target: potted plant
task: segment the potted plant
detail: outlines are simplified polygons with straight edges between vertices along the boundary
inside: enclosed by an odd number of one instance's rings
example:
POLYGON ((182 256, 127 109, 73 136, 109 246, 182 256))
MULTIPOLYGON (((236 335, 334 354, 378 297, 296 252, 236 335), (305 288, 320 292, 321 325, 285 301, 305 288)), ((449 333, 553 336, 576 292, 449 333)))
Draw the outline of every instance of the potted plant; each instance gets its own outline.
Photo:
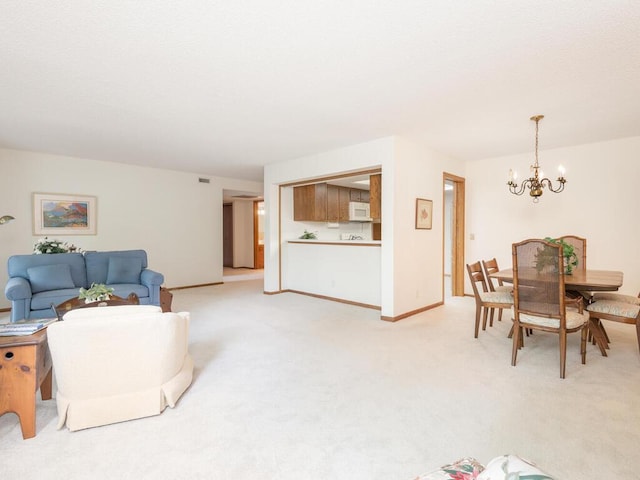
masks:
MULTIPOLYGON (((548 242, 562 246, 562 254, 564 258, 565 274, 571 275, 574 267, 578 266, 578 260, 574 250, 574 247, 561 239, 556 239, 549 237, 545 237, 544 240, 548 242)), ((536 255, 536 268, 538 272, 541 272, 545 267, 550 265, 557 268, 557 258, 554 250, 546 247, 542 249, 539 249, 536 255)))
POLYGON ((82 250, 74 245, 56 239, 50 240, 46 237, 38 239, 34 245, 33 254, 48 254, 65 253, 76 252, 80 253, 82 250))
POLYGON ((114 291, 114 289, 103 284, 92 283, 91 287, 88 289, 80 288, 79 293, 79 299, 84 299, 86 303, 92 303, 92 302, 109 300, 114 291))

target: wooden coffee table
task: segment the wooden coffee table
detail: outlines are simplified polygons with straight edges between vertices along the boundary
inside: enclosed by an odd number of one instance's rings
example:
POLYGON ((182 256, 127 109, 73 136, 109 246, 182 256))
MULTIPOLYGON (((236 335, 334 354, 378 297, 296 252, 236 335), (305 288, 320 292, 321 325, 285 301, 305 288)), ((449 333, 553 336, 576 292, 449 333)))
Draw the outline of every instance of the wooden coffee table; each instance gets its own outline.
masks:
POLYGON ((139 298, 133 291, 126 299, 118 296, 112 295, 109 300, 99 301, 89 303, 85 303, 85 301, 78 298, 74 298, 66 301, 56 306, 52 304, 52 307, 60 321, 66 312, 80 308, 109 306, 130 305, 139 305, 139 298))
POLYGON ((36 391, 40 389, 42 401, 52 399, 52 366, 45 328, 31 335, 0 337, 0 415, 10 412, 16 413, 20 422, 23 439, 35 437, 36 391))

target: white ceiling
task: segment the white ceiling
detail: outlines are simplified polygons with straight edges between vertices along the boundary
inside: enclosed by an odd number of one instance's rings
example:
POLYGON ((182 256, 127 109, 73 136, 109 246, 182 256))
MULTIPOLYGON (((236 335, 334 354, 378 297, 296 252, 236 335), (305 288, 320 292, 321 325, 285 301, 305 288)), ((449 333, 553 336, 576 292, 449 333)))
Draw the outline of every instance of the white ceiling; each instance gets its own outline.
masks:
POLYGON ((0 2, 0 146, 261 181, 263 165, 398 133, 417 131, 430 147, 460 159, 469 160, 532 151, 535 125, 528 118, 534 114, 546 114, 540 126, 540 149, 640 135, 640 1, 585 0, 413 0, 209 0, 182 2, 171 0, 108 1, 100 0, 25 0, 0 2))

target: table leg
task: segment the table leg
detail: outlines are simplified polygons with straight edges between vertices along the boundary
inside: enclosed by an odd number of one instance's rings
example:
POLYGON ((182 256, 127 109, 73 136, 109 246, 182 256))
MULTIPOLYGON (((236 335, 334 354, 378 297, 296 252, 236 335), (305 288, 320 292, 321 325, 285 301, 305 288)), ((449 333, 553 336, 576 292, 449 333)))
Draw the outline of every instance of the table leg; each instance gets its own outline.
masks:
POLYGON ((53 371, 50 367, 49 370, 42 383, 40 386, 41 400, 48 400, 52 398, 52 375, 53 371))
POLYGON ((596 319, 590 318, 588 323, 589 327, 588 327, 599 348, 601 352, 602 356, 608 356, 606 352, 606 348, 608 347, 608 343, 604 333, 599 323, 596 319))

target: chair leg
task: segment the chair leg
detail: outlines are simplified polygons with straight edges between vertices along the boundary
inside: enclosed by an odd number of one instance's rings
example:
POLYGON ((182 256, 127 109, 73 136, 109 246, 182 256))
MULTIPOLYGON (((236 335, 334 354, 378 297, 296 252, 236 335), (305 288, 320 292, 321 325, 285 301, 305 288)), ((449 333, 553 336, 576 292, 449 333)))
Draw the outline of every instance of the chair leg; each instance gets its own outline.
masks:
POLYGON ((637 320, 636 321, 636 331, 638 342, 638 346, 640 351, 640 319, 639 319, 637 320))
POLYGON ((498 321, 502 321, 502 315, 503 309, 499 309, 498 312, 498 321))
POLYGON ((513 329, 512 327, 513 333, 512 359, 511 365, 514 366, 516 365, 517 355, 518 350, 520 347, 520 339, 522 335, 522 330, 520 326, 514 322, 513 329))
POLYGON ((495 309, 493 308, 491 308, 490 311, 490 317, 489 326, 492 327, 493 327, 493 322, 495 309))
POLYGON ((581 332, 581 358, 582 364, 586 364, 586 348, 587 336, 588 328, 586 324, 582 329, 581 332))
POLYGON ((485 307, 483 307, 483 321, 482 330, 485 331, 486 329, 487 324, 488 312, 489 309, 485 307))
POLYGON ((567 339, 566 336, 566 332, 560 332, 559 336, 560 352, 560 378, 565 379, 566 361, 566 343, 567 339))
MULTIPOLYGON (((515 325, 512 325, 508 335, 508 338, 512 338, 514 333, 515 327, 515 325)), ((524 336, 521 332, 520 337, 520 348, 523 347, 524 347, 524 336)), ((527 332, 527 336, 529 336, 529 330, 531 329, 523 329, 527 332)))
POLYGON ((479 329, 480 321, 480 312, 482 307, 476 304, 475 328, 475 331, 474 338, 478 338, 479 329))

